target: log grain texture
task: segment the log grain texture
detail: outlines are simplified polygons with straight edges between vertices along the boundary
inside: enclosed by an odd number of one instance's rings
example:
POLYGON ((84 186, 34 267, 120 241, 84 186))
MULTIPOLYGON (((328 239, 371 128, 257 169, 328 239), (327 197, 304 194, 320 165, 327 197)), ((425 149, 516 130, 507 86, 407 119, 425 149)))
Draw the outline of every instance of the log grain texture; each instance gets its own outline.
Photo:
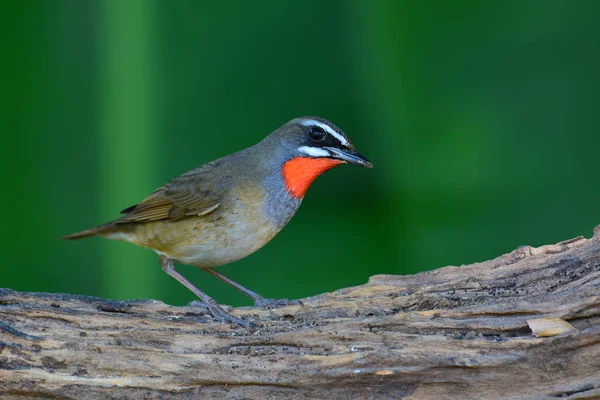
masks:
POLYGON ((525 246, 490 261, 459 267, 447 267, 410 276, 375 275, 366 284, 301 300, 304 304, 271 310, 242 307, 228 310, 234 315, 254 322, 250 329, 216 322, 199 306, 172 307, 156 300, 116 301, 67 294, 25 293, 0 288, 0 399, 46 398, 51 399, 339 399, 600 399, 600 226, 591 239, 579 238, 536 248, 525 246), (534 337, 527 321, 542 318, 559 318, 570 323, 575 329, 550 337, 534 337))

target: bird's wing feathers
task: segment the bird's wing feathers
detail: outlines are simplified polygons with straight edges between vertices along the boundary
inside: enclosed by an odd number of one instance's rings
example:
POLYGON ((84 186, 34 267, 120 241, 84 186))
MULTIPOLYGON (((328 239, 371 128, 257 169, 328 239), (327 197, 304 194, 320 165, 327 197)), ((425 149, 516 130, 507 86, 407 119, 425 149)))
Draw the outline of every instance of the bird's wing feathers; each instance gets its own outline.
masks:
POLYGON ((193 179, 189 176, 184 175, 157 190, 137 205, 123 210, 126 215, 117 221, 121 223, 136 222, 169 221, 175 221, 192 216, 201 216, 209 214, 216 210, 221 204, 219 197, 214 190, 209 190, 199 187, 198 176, 193 179))

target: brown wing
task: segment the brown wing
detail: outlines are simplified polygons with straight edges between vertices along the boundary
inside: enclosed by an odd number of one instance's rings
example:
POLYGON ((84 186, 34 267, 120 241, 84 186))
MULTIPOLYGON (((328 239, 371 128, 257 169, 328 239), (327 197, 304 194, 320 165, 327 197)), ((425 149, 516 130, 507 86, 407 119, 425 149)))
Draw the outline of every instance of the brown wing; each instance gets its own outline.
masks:
POLYGON ((216 196, 211 196, 210 191, 200 191, 193 187, 186 185, 175 185, 175 187, 171 186, 165 186, 159 189, 145 199, 137 205, 124 210, 125 216, 118 220, 119 223, 134 222, 173 221, 179 220, 191 216, 199 216, 206 215, 216 210, 221 205, 216 196))
POLYGON ((117 223, 164 221, 175 221, 194 216, 202 216, 214 212, 221 204, 223 197, 228 191, 231 186, 232 175, 222 168, 227 165, 222 161, 226 158, 221 158, 200 166, 181 175, 157 190, 138 204, 122 211, 124 215, 117 223))

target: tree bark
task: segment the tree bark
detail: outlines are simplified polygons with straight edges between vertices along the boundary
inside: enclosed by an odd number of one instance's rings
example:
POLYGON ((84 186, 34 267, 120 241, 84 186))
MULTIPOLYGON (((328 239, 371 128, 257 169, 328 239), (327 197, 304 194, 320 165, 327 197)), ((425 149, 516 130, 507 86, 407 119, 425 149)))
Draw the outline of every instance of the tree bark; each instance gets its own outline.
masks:
POLYGON ((172 307, 156 300, 116 301, 64 294, 22 293, 0 288, 0 398, 145 399, 183 399, 356 398, 456 399, 477 398, 500 399, 585 399, 600 398, 600 226, 592 239, 578 238, 538 248, 524 247, 490 261, 459 267, 447 267, 410 276, 375 275, 366 284, 304 299, 302 305, 270 310, 242 307, 230 310, 233 315, 253 321, 254 325, 247 329, 214 321, 200 306, 172 307), (534 337, 528 324, 542 318, 558 318, 568 322, 575 328, 550 337, 534 337))

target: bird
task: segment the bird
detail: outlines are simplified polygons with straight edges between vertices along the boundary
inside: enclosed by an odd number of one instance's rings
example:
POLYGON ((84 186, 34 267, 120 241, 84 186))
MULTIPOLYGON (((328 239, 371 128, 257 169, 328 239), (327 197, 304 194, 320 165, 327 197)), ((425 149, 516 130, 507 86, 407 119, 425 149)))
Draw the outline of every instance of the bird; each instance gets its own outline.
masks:
POLYGON ((252 299, 257 307, 272 308, 293 304, 302 304, 298 301, 267 299, 235 282, 213 268, 231 263, 252 254, 270 241, 287 224, 297 211, 311 183, 321 174, 341 164, 352 164, 373 169, 372 163, 356 151, 351 141, 343 131, 326 119, 311 116, 296 118, 284 124, 253 146, 207 163, 182 174, 159 188, 137 204, 122 210, 120 218, 93 228, 65 236, 66 241, 96 236, 129 242, 153 250, 158 254, 161 268, 199 297, 212 316, 224 323, 232 323, 248 327, 250 322, 230 315, 219 306, 214 299, 196 287, 175 269, 175 262, 196 266, 237 289, 252 299))

